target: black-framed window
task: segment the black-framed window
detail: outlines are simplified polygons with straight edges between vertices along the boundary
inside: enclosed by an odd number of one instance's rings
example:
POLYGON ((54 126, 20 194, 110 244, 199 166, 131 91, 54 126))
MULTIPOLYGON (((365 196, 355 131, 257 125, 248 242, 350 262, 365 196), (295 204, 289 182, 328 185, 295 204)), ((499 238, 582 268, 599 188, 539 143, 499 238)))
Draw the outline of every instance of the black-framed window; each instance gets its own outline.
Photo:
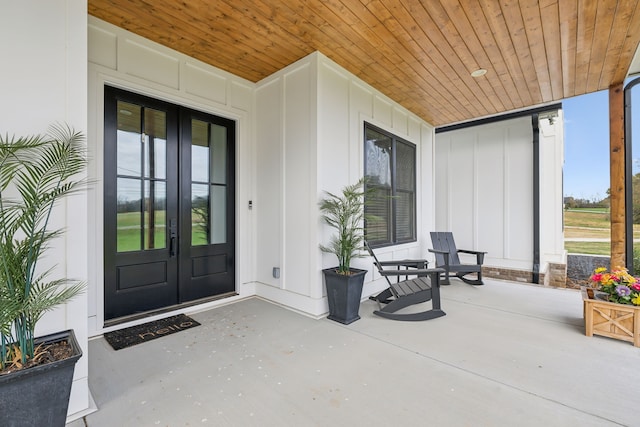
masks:
POLYGON ((366 177, 365 234, 368 243, 374 247, 385 246, 414 241, 416 240, 416 149, 415 145, 366 122, 364 128, 364 172, 366 177))

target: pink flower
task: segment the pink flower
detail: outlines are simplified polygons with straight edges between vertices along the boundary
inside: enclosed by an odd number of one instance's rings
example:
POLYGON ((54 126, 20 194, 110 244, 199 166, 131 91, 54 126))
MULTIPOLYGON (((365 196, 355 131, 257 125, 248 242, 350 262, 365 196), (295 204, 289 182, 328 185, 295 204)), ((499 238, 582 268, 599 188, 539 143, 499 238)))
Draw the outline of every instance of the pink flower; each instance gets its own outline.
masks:
POLYGON ((591 280, 595 282, 600 282, 601 278, 602 280, 602 275, 603 274, 599 273, 591 276, 591 280))
POLYGON ((638 283, 636 283, 632 285, 631 288, 636 291, 640 291, 640 284, 638 283))

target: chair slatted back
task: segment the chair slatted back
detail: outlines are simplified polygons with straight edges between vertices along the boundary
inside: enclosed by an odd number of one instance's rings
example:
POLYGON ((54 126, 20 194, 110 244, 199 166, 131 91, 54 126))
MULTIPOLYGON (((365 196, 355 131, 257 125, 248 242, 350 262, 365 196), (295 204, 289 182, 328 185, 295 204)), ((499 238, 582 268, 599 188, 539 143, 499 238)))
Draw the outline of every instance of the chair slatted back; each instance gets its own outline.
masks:
MULTIPOLYGON (((366 241, 364 243, 365 248, 366 248, 370 255, 374 260, 374 264, 378 270, 378 272, 382 275, 383 268, 379 261, 377 257, 366 241)), ((389 286, 391 286, 391 282, 388 276, 383 276, 386 280, 388 282, 389 286)))
MULTIPOLYGON (((452 232, 430 232, 433 248, 436 250, 447 251, 449 254, 449 265, 459 265, 460 261, 455 243, 452 232)), ((435 253, 436 261, 436 266, 441 266, 445 264, 444 255, 435 253)))

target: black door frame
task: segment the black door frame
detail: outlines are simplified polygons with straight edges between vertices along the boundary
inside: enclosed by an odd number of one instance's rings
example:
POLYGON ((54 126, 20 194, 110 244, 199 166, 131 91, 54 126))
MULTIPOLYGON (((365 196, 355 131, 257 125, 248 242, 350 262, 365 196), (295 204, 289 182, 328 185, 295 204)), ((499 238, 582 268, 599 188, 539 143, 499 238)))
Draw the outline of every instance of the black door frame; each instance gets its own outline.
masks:
POLYGON ((640 84, 640 76, 628 82, 624 89, 624 127, 625 149, 625 231, 626 236, 625 243, 626 248, 625 255, 626 268, 635 275, 640 272, 634 272, 633 259, 633 197, 632 180, 633 176, 632 139, 632 90, 636 85, 640 84))
POLYGON ((179 280, 181 284, 179 299, 180 304, 204 298, 210 298, 214 296, 235 295, 235 155, 236 123, 232 120, 187 108, 180 108, 180 141, 191 141, 191 120, 195 119, 225 127, 227 131, 227 151, 226 155, 227 163, 226 243, 214 245, 194 246, 190 245, 190 237, 192 233, 192 222, 186 208, 191 206, 191 181, 190 176, 185 176, 187 171, 191 172, 191 144, 180 143, 179 156, 180 167, 179 204, 180 219, 179 224, 180 242, 179 247, 183 249, 179 260, 179 280), (231 271, 231 277, 226 276, 231 271))
POLYGON ((235 163, 236 121, 121 89, 105 85, 104 118, 104 223, 103 227, 104 241, 104 323, 111 325, 156 312, 200 302, 195 300, 210 300, 236 294, 235 283, 235 163), (158 257, 170 260, 169 264, 175 263, 175 271, 167 266, 167 275, 174 274, 176 286, 158 287, 159 291, 151 296, 159 301, 159 306, 145 306, 146 301, 126 302, 128 290, 118 290, 116 280, 118 262, 116 258, 131 256, 131 253, 118 254, 116 233, 117 217, 115 206, 117 187, 117 139, 115 130, 117 126, 117 101, 124 101, 167 112, 167 158, 174 161, 176 167, 167 166, 167 199, 175 198, 167 201, 165 244, 164 249, 135 252, 134 258, 139 257, 143 263, 158 257), (226 214, 227 244, 216 249, 206 245, 191 248, 191 139, 186 144, 184 137, 190 137, 189 125, 192 117, 223 126, 227 129, 227 199, 226 214), (170 220, 174 216, 177 220, 177 248, 171 243, 170 220), (190 274, 194 270, 191 255, 198 258, 198 264, 203 276, 208 276, 207 281, 190 274), (224 251, 224 275, 219 271, 221 262, 211 257, 220 256, 220 251, 224 251), (139 312, 130 309, 138 303, 143 304, 139 312), (122 304, 124 309, 114 312, 113 305, 122 304), (194 277, 197 286, 189 286, 194 277), (212 258, 217 265, 210 266, 212 258), (115 298, 120 291, 121 299, 115 298), (175 187, 171 192, 169 186, 175 187))

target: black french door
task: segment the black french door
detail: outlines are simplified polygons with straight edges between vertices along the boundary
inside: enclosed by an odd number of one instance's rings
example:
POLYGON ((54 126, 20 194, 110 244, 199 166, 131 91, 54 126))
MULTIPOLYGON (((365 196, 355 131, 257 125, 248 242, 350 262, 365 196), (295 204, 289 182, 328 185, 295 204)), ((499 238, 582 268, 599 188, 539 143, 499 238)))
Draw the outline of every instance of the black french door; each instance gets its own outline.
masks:
POLYGON ((200 299, 234 293, 235 287, 235 181, 235 122, 154 99, 107 86, 105 92, 104 167, 104 263, 105 321, 177 305, 200 299))

